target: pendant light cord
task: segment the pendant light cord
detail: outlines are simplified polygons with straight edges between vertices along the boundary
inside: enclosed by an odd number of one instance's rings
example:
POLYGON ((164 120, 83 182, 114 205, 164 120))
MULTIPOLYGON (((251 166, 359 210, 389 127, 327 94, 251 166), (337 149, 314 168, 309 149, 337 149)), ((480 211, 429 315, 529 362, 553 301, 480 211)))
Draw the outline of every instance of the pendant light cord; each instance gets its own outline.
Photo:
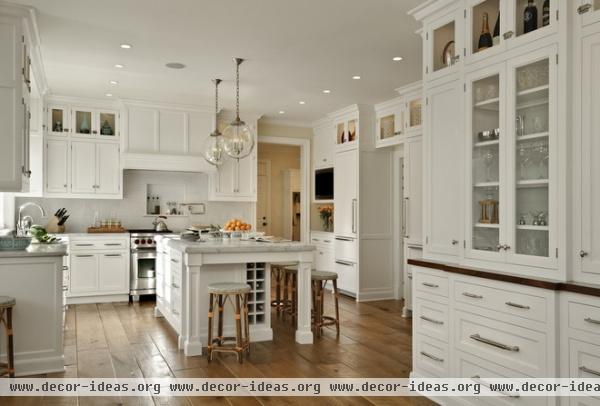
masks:
POLYGON ((239 111, 239 67, 243 60, 239 59, 236 59, 236 116, 238 122, 240 120, 239 111))

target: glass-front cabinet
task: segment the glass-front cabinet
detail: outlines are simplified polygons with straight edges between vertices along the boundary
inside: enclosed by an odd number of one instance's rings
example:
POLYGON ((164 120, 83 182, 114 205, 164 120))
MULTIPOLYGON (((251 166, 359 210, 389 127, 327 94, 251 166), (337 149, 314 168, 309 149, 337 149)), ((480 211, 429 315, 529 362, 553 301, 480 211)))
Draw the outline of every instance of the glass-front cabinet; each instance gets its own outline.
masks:
POLYGON ((428 24, 425 34, 427 47, 428 61, 425 67, 425 75, 431 80, 444 75, 451 71, 462 61, 461 57, 463 48, 462 39, 462 28, 463 14, 462 7, 428 24))
POLYGON ((118 136, 118 112, 114 111, 100 110, 96 110, 96 126, 98 135, 102 137, 113 137, 118 136))
POLYGON ((355 147, 357 143, 359 136, 358 118, 350 118, 350 119, 339 121, 334 124, 336 133, 336 149, 340 150, 351 149, 355 147))
POLYGON ((72 122, 71 126, 73 135, 78 136, 91 136, 96 130, 92 128, 93 126, 92 119, 93 121, 93 111, 94 110, 80 107, 77 107, 72 109, 72 122))
POLYGON ((471 164, 466 176, 469 196, 467 203, 466 256, 471 258, 550 268, 556 268, 557 227, 556 162, 556 105, 555 101, 556 83, 555 47, 549 47, 484 69, 467 76, 466 87, 467 93, 466 124, 468 140, 467 155, 471 164))
POLYGON ((375 106, 376 118, 376 147, 384 147, 394 145, 401 143, 402 139, 405 134, 406 113, 405 108, 405 104, 402 98, 397 98, 390 101, 379 104, 375 106))
POLYGON ((67 106, 55 105, 50 104, 47 108, 48 115, 47 124, 47 131, 49 135, 54 135, 59 136, 66 135, 70 130, 70 110, 67 106))
POLYGON ((481 60, 483 58, 510 48, 524 44, 556 32, 558 23, 558 6, 559 0, 466 0, 464 15, 466 22, 466 33, 464 53, 468 62, 481 60))
POLYGON ((405 96, 405 125, 404 130, 407 135, 414 133, 420 132, 422 128, 422 95, 420 91, 405 96))

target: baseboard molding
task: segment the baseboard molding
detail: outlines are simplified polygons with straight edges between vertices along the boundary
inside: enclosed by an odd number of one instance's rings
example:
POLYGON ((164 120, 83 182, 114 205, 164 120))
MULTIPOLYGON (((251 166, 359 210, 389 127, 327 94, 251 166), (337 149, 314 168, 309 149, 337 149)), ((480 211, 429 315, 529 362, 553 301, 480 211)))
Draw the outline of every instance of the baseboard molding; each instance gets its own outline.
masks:
POLYGON ((357 301, 360 302, 376 301, 385 300, 395 300, 395 295, 393 287, 388 288, 374 289, 363 290, 358 293, 357 297, 357 301))
POLYGON ((19 377, 50 373, 60 372, 64 372, 64 355, 58 355, 35 358, 20 359, 19 353, 15 353, 15 375, 19 377))
POLYGON ((122 302, 129 302, 129 294, 121 294, 119 295, 106 295, 92 296, 70 297, 66 298, 66 305, 75 304, 84 304, 99 303, 122 302))

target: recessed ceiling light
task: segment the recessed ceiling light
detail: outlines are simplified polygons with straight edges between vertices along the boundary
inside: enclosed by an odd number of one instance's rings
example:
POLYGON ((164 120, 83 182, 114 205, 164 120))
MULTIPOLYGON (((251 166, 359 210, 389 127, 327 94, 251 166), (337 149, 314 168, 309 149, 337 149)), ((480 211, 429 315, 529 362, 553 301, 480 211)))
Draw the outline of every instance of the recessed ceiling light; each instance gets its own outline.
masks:
POLYGON ((106 93, 105 96, 107 97, 111 97, 114 95, 111 93, 106 93))
POLYGON ((402 57, 398 56, 397 56, 393 58, 393 61, 402 61, 403 59, 402 57))
POLYGON ((357 75, 356 75, 351 78, 355 80, 360 80, 361 78, 361 76, 357 75))
POLYGON ((304 101, 299 101, 300 106, 301 105, 305 105, 307 103, 304 101))
POLYGON ((174 62, 169 62, 171 63, 167 63, 165 66, 172 69, 182 69, 186 67, 187 66, 182 63, 174 62))
POLYGON ((285 114, 285 111, 281 110, 280 109, 279 114, 285 114))
POLYGON ((115 86, 116 84, 117 86, 119 82, 114 80, 110 80, 109 83, 109 84, 115 86))
POLYGON ((115 64, 114 67, 119 69, 124 68, 124 65, 120 64, 115 64))
POLYGON ((132 45, 130 44, 124 43, 119 46, 123 49, 131 49, 132 47, 132 45))
POLYGON ((324 94, 328 94, 332 92, 330 91, 332 90, 326 89, 322 91, 324 94))

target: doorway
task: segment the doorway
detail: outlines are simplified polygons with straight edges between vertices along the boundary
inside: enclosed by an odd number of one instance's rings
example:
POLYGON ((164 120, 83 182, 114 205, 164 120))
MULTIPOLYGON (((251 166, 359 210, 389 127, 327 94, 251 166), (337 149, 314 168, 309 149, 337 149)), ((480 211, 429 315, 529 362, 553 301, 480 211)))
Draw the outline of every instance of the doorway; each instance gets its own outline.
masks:
POLYGON ((309 234, 308 203, 307 193, 308 189, 308 161, 310 144, 310 140, 279 137, 260 136, 258 146, 258 173, 256 215, 257 223, 257 230, 263 231, 268 235, 294 241, 308 241, 309 234))

